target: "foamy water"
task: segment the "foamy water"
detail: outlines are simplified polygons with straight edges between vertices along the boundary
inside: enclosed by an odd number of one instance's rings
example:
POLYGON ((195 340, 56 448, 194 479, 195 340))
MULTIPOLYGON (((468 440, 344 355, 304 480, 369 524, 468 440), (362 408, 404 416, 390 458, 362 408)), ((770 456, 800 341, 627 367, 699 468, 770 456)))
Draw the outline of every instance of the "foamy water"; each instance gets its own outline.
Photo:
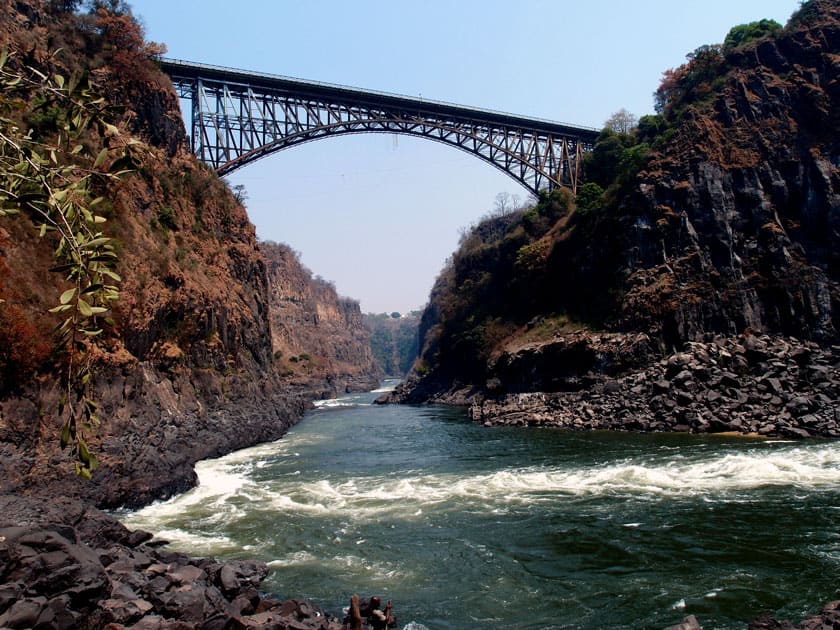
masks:
POLYGON ((198 464, 199 486, 192 491, 125 516, 127 526, 154 531, 180 549, 196 554, 261 558, 273 569, 267 585, 289 596, 307 596, 336 611, 348 593, 379 594, 396 600, 403 624, 411 620, 428 628, 663 627, 695 612, 706 627, 737 628, 763 610, 816 608, 834 595, 832 576, 840 569, 840 447, 834 443, 620 434, 581 434, 477 427, 446 409, 369 406, 376 393, 324 402, 282 440, 198 464))
POLYGON ((264 467, 268 460, 280 454, 295 454, 295 448, 316 443, 313 439, 298 440, 295 435, 287 441, 244 450, 222 458, 200 462, 196 468, 200 483, 195 489, 163 503, 157 503, 126 516, 125 523, 131 527, 148 528, 199 505, 213 512, 211 519, 231 519, 245 509, 231 504, 230 498, 242 497, 280 513, 348 514, 350 518, 409 518, 439 506, 461 509, 466 505, 488 506, 553 501, 563 496, 598 495, 626 495, 718 498, 725 501, 734 492, 769 486, 793 487, 815 491, 840 487, 840 448, 833 443, 814 448, 792 448, 779 452, 758 450, 747 454, 718 455, 707 461, 670 461, 654 465, 624 461, 601 466, 573 469, 543 467, 517 468, 467 476, 457 473, 414 475, 394 479, 389 476, 364 476, 338 480, 322 479, 306 483, 293 475, 259 484, 248 477, 248 470, 264 467))

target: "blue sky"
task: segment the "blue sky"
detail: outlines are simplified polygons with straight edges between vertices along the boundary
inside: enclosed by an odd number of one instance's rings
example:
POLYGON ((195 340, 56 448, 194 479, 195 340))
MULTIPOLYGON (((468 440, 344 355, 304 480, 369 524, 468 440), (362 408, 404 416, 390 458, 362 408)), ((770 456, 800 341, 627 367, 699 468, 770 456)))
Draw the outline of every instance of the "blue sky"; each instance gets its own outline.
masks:
MULTIPOLYGON (((619 0, 414 0, 307 1, 303 0, 128 0, 150 39, 167 44, 169 57, 433 99, 598 128, 621 107, 639 116, 653 112, 652 95, 664 70, 681 65, 687 53, 704 44, 721 42, 731 26, 768 17, 784 24, 799 5, 798 0, 638 0, 630 3, 619 0)), ((444 145, 406 136, 367 134, 321 140, 276 153, 229 175, 230 182, 246 186, 248 212, 260 238, 289 243, 314 273, 334 282, 340 294, 358 299, 364 312, 410 311, 424 305, 435 277, 457 245, 459 230, 491 210, 500 191, 526 199, 528 193, 505 174, 467 154, 444 145)))

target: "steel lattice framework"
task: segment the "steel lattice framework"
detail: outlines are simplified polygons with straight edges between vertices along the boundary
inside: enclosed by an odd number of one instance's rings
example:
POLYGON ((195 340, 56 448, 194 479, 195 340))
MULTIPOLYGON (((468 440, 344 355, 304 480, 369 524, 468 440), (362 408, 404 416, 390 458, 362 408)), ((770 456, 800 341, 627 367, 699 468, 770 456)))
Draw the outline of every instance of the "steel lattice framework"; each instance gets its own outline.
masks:
POLYGON ((192 151, 203 161, 224 174, 277 151, 308 141, 348 133, 382 132, 417 136, 445 143, 470 153, 502 170, 534 193, 563 185, 576 191, 582 153, 592 148, 598 132, 594 129, 421 99, 163 58, 161 67, 170 77, 180 97, 190 100, 192 107, 191 133, 192 151))

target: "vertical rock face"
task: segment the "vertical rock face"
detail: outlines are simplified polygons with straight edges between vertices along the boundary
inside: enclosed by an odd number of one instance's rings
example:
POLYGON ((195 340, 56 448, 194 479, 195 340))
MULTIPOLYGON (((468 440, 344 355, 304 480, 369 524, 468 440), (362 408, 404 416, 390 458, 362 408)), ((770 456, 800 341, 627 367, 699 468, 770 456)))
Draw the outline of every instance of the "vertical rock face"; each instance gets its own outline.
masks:
POLYGON ((669 343, 698 338, 704 332, 738 333, 746 329, 775 332, 823 341, 836 338, 840 272, 840 63, 840 11, 836 2, 814 1, 781 34, 727 52, 723 85, 710 102, 687 108, 673 138, 640 175, 635 192, 625 200, 627 295, 622 305, 625 327, 643 327, 658 333, 669 343))
POLYGON ((301 264, 296 253, 289 246, 264 241, 259 247, 267 262, 269 293, 269 309, 272 328, 272 347, 277 370, 285 377, 293 382, 313 381, 314 387, 324 386, 327 392, 338 393, 345 391, 372 388, 378 383, 381 373, 375 365, 371 351, 369 332, 364 325, 358 302, 338 295, 333 285, 319 278, 313 278, 311 272, 301 264))
MULTIPOLYGON (((102 16, 74 15, 55 2, 0 0, 0 50, 9 49, 13 67, 28 65, 65 76, 77 71, 88 71, 95 92, 104 95, 121 117, 114 121, 144 156, 132 171, 99 191, 108 201, 103 232, 117 241, 121 295, 113 314, 115 323, 96 349, 93 388, 101 423, 88 440, 100 463, 91 483, 75 478, 71 458, 59 450, 60 365, 50 358, 51 332, 58 319, 47 312, 66 288, 60 275, 52 272, 52 248, 26 214, 0 218, 0 391, 0 492, 65 494, 84 498, 100 506, 139 505, 186 489, 196 482, 192 466, 197 461, 281 436, 301 416, 311 395, 354 387, 374 372, 357 303, 339 299, 329 287, 310 278, 293 257, 272 260, 270 273, 245 210, 217 174, 189 154, 175 91, 153 62, 138 25, 130 16, 111 16, 112 22, 101 23, 102 16), (116 30, 133 45, 118 47, 111 40, 116 30)), ((28 105, 22 100, 12 109, 25 119, 28 105)))

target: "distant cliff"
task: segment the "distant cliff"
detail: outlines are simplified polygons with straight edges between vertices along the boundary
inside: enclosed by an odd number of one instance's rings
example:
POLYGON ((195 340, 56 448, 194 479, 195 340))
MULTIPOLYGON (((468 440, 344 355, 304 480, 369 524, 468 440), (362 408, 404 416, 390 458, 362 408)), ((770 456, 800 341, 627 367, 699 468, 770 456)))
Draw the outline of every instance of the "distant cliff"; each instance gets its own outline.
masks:
POLYGON ((614 376, 649 364, 692 341, 709 341, 712 337, 765 333, 829 344, 837 341, 840 292, 840 4, 835 0, 812 0, 803 4, 786 27, 757 37, 698 49, 684 66, 668 72, 657 95, 658 115, 643 117, 632 131, 605 130, 583 165, 587 183, 573 196, 567 190, 544 194, 530 210, 486 217, 464 240, 436 282, 421 324, 422 352, 410 385, 397 394, 396 399, 466 402, 501 396, 506 392, 578 390, 602 376, 614 376))
POLYGON ((304 383, 312 382, 316 388, 326 389, 328 394, 374 388, 378 383, 381 372, 375 365, 371 350, 370 335, 363 322, 363 318, 357 301, 339 296, 331 283, 319 278, 313 278, 312 273, 302 265, 293 249, 286 245, 262 241, 259 248, 267 263, 272 344, 276 370, 291 382, 304 383))
POLYGON ((419 313, 414 312, 409 314, 393 317, 400 313, 386 314, 375 314, 369 313, 364 316, 364 323, 370 334, 370 343, 375 362, 385 375, 392 378, 402 378, 408 374, 419 352, 419 313))
MULTIPOLYGON (((27 74, 29 66, 46 76, 60 75, 64 86, 87 80, 93 93, 105 97, 103 111, 114 127, 91 127, 80 146, 97 148, 118 133, 132 153, 131 171, 114 180, 95 181, 104 235, 114 238, 121 295, 110 314, 114 324, 85 344, 93 358, 92 395, 101 425, 90 429, 89 445, 100 461, 90 483, 74 477, 72 458, 58 448, 62 422, 58 419, 66 354, 53 352, 53 327, 62 320, 48 312, 68 289, 62 274, 51 271, 55 241, 49 234, 39 239, 35 215, 26 211, 0 220, 0 492, 43 493, 82 497, 100 506, 139 505, 186 489, 195 482, 194 462, 282 435, 301 416, 311 396, 343 388, 372 368, 357 306, 337 299, 323 283, 313 281, 293 258, 265 258, 245 210, 218 176, 189 153, 177 98, 170 82, 153 61, 160 48, 143 40, 140 24, 120 7, 91 14, 70 12, 75 3, 0 0, 0 50, 11 52, 6 69, 27 74), (301 310, 291 313, 283 300, 301 298, 301 310), (314 369, 300 356, 309 353, 314 369), (290 370, 306 378, 289 379, 290 370)), ((61 105, 47 107, 37 91, 0 94, 4 129, 28 129, 36 141, 53 142, 69 123, 61 105)), ((72 164, 78 154, 58 151, 54 163, 72 164)))

